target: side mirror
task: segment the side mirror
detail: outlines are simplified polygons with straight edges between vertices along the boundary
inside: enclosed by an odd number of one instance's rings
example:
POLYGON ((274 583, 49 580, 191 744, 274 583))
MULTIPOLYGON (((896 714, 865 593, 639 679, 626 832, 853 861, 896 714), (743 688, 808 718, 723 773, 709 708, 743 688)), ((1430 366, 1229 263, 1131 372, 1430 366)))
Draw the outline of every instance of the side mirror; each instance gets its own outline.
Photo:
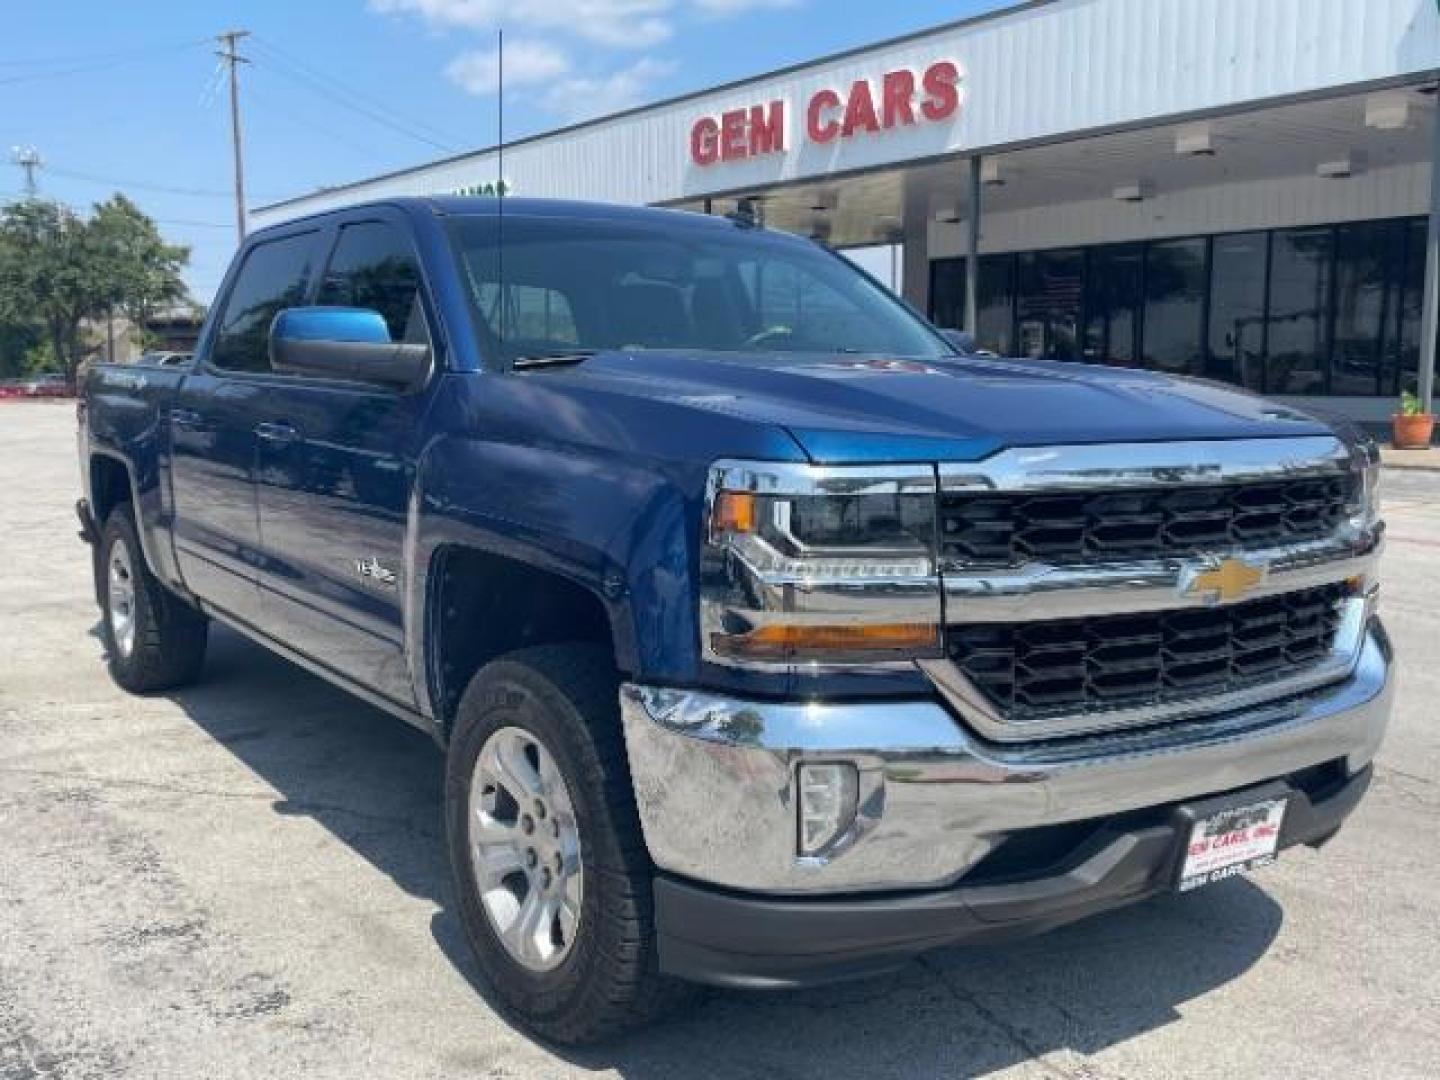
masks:
POLYGON ((951 329, 941 329, 940 334, 963 355, 974 355, 977 351, 975 336, 971 331, 951 329))
POLYGON ((393 342, 383 317, 375 310, 332 306, 286 308, 276 314, 269 332, 269 354, 272 367, 276 372, 359 381, 399 389, 412 389, 422 383, 430 368, 431 353, 428 345, 393 342))

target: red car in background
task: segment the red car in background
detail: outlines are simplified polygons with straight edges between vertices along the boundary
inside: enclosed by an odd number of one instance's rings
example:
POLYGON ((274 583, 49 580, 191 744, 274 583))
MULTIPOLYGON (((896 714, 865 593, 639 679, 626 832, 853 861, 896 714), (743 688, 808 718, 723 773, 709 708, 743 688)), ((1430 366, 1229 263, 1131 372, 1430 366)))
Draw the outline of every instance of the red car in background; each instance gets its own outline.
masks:
POLYGON ((48 373, 21 379, 0 382, 0 399, 21 398, 56 398, 70 396, 64 375, 56 373, 48 373))

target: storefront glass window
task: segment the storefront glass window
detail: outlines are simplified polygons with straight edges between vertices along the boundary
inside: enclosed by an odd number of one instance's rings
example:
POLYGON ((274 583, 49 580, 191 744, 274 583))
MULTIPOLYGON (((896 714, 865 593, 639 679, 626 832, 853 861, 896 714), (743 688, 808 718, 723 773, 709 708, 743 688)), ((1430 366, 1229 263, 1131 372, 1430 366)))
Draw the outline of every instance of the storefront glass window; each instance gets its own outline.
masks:
POLYGON ((1089 363, 1105 363, 1123 366, 1135 366, 1137 362, 1136 338, 1139 324, 1138 316, 1142 302, 1142 280, 1144 249, 1141 244, 1121 244, 1089 249, 1086 275, 1085 326, 1082 357, 1089 363))
POLYGON ((1014 355, 1014 256, 1009 254, 981 256, 978 296, 978 319, 977 342, 980 347, 1004 356, 1014 355))
POLYGON ((1270 308, 1268 318, 1268 355, 1266 389, 1271 394, 1313 395, 1326 393, 1325 365, 1333 243, 1333 231, 1327 227, 1280 230, 1273 234, 1270 279, 1270 308))
POLYGON ((964 259, 945 259, 932 261, 929 300, 931 322, 943 329, 960 329, 964 327, 964 318, 966 275, 966 263, 964 259))
POLYGON ((1149 243, 1146 249, 1143 354, 1145 367, 1183 373, 1198 373, 1201 369, 1202 323, 1206 282, 1206 242, 1203 238, 1149 243))
POLYGON ((1382 361, 1387 320, 1393 326, 1393 310, 1399 302, 1399 290, 1404 251, 1403 222, 1367 222, 1339 226, 1336 231, 1336 261, 1334 342, 1331 354, 1331 393, 1342 395, 1376 395, 1382 393, 1382 361))
POLYGON ((1017 351, 1020 355, 1058 360, 1080 360, 1079 332, 1084 266, 1084 249, 1065 249, 1022 254, 1018 259, 1016 277, 1017 351))
POLYGON ((1416 391, 1418 384, 1418 364, 1421 327, 1427 224, 1426 219, 1420 218, 1404 222, 1405 238, 1399 310, 1398 347, 1398 373, 1392 370, 1386 394, 1397 396, 1403 390, 1416 391))
POLYGON ((1268 233, 1254 232, 1217 236, 1213 242, 1212 254, 1210 307, 1206 375, 1211 378, 1238 384, 1257 391, 1264 390, 1264 315, 1268 233))
MULTIPOLYGON (((1425 218, 1407 218, 1158 241, 983 256, 981 260, 978 339, 981 346, 1002 354, 1146 367, 1204 376, 1273 395, 1391 396, 1416 386, 1426 239, 1425 218)), ((939 325, 963 326, 965 260, 936 260, 932 270, 932 310, 939 325)))

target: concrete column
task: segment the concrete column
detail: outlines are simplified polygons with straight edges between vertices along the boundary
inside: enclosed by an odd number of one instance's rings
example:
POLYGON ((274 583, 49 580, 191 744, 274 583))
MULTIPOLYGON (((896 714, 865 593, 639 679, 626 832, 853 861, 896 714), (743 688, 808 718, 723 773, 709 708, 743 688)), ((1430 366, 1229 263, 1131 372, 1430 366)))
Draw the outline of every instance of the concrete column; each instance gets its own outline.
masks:
POLYGON ((1440 107, 1435 107, 1431 147, 1431 169, 1429 215, 1422 315, 1422 325, 1419 346, 1419 385, 1418 392, 1424 411, 1433 412, 1437 331, 1440 327, 1440 107))
POLYGON ((969 178, 967 224, 968 237, 966 271, 965 316, 965 329, 973 334, 978 334, 978 300, 979 254, 982 209, 981 202, 982 183, 981 178, 981 155, 974 155, 969 160, 969 178))
POLYGON ((929 205, 922 193, 907 182, 905 194, 902 222, 901 260, 902 264, 902 294, 907 301, 922 313, 928 312, 930 276, 929 242, 929 205))

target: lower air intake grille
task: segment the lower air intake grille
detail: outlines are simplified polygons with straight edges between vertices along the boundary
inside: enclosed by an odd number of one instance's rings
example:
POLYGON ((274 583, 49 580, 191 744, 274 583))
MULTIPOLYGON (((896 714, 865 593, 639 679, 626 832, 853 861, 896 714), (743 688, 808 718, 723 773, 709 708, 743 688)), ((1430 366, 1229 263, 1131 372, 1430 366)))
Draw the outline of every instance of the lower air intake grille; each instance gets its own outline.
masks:
POLYGON ((1334 646, 1346 586, 1337 584, 1221 607, 1081 618, 1039 623, 956 624, 946 630, 950 658, 1003 716, 1015 720, 1166 703, 1243 689, 1301 671, 1323 659, 1334 646))

